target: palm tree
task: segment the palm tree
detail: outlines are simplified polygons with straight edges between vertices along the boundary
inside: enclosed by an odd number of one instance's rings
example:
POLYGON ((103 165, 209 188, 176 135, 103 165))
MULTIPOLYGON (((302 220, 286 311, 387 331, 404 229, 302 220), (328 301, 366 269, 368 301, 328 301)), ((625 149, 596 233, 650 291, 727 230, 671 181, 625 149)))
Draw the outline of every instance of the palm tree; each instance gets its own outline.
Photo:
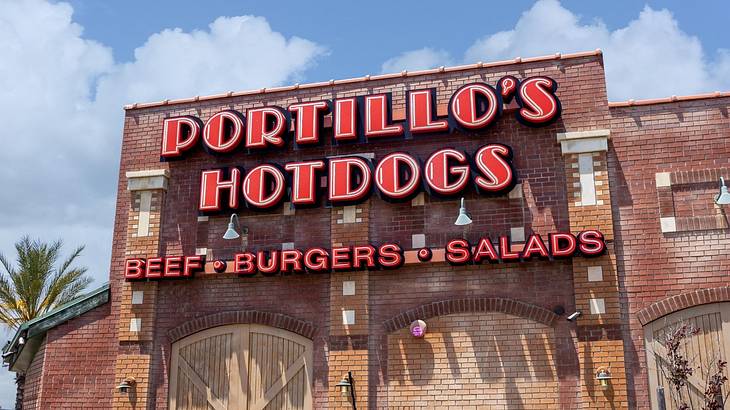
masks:
POLYGON ((6 272, 0 272, 0 322, 16 330, 21 324, 42 315, 75 298, 90 284, 91 278, 85 275, 87 268, 71 266, 84 249, 84 246, 77 247, 61 264, 57 266, 63 242, 59 240, 49 244, 38 240, 32 240, 26 236, 15 244, 17 255, 17 266, 13 265, 4 255, 0 253, 0 263, 6 272))

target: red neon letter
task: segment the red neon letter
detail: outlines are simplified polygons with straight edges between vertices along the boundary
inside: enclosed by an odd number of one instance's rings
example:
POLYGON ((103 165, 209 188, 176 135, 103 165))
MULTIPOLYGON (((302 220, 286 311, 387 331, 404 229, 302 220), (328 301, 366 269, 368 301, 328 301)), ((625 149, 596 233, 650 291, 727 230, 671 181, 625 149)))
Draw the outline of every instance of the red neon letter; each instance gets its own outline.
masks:
POLYGON ((335 101, 334 120, 334 139, 338 141, 354 140, 357 139, 357 98, 351 98, 339 99, 335 101))
POLYGON ((499 258, 495 249, 489 238, 481 238, 477 245, 473 255, 473 261, 476 263, 481 263, 485 259, 494 262, 498 262, 499 258))
POLYGON ((206 123, 203 130, 203 141, 206 148, 214 152, 221 153, 229 152, 235 149, 242 140, 244 124, 244 120, 237 111, 227 110, 214 114, 206 123))
POLYGON ((602 233, 596 230, 587 230, 578 234, 579 248, 582 254, 589 256, 593 256, 602 254, 606 247, 602 233))
POLYGON ((483 147, 478 150, 474 158, 474 162, 481 175, 477 175, 474 179, 478 188, 488 193, 496 193, 506 189, 512 186, 514 177, 514 173, 511 164, 511 150, 506 146, 498 144, 491 144, 483 147))
POLYGON ((166 158, 180 157, 183 152, 192 148, 197 142, 200 136, 201 125, 200 120, 192 116, 181 116, 183 117, 168 118, 164 120, 163 127, 163 135, 162 142, 161 157, 166 158))
POLYGON ((376 179, 375 180, 376 185, 382 194, 393 199, 401 199, 407 197, 417 191, 419 187, 420 177, 420 168, 418 163, 415 158, 407 154, 397 152, 385 156, 378 164, 375 170, 376 179))
POLYGON ((453 95, 449 105, 450 115, 461 127, 472 130, 484 128, 489 125, 498 117, 501 112, 500 100, 495 91, 491 86, 483 83, 472 83, 459 88, 453 95), (485 103, 487 108, 480 109, 485 103))
POLYGON ((126 260, 125 267, 124 276, 126 280, 135 280, 144 278, 145 259, 132 258, 126 260))
POLYGON ((327 112, 329 107, 326 101, 320 101, 318 102, 312 102, 295 104, 289 105, 289 111, 295 116, 295 142, 300 145, 311 144, 317 144, 320 140, 320 132, 322 125, 322 118, 327 112))
POLYGON ((165 258, 164 263, 164 270, 163 277, 167 278, 170 277, 181 277, 181 267, 182 257, 178 256, 176 257, 172 256, 174 257, 169 257, 165 258))
POLYGON ((329 270, 329 262, 328 255, 327 251, 321 248, 313 248, 306 251, 304 255, 304 264, 307 269, 314 272, 320 272, 329 270))
POLYGON ((382 245, 378 248, 378 264, 382 267, 388 269, 393 269, 401 267, 404 264, 405 260, 402 249, 399 245, 391 243, 387 243, 382 245))
POLYGON ((365 135, 369 138, 396 136, 403 134, 403 128, 402 124, 388 124, 391 119, 390 110, 390 99, 388 94, 377 94, 375 95, 369 95, 364 97, 365 107, 365 135))
POLYGON ((277 205, 283 196, 285 189, 285 182, 283 173, 277 168, 271 165, 264 164, 253 168, 245 177, 243 181, 243 194, 248 204, 256 208, 269 208, 277 205))
POLYGON ((360 200, 364 198, 369 194, 372 183, 371 170, 366 160, 356 157, 347 157, 345 158, 335 158, 329 160, 329 200, 332 202, 348 202, 360 200), (360 177, 358 182, 357 175, 355 172, 359 172, 360 177))
POLYGON ((531 257, 536 254, 541 257, 546 258, 550 256, 548 250, 539 234, 532 234, 528 239, 522 253, 522 257, 525 259, 529 259, 531 257))
POLYGON ((445 250, 445 254, 447 261, 451 264, 457 265, 461 265, 465 264, 469 261, 470 257, 470 246, 468 242, 464 239, 455 239, 448 242, 445 250))
POLYGON ((240 179, 240 171, 236 168, 232 168, 229 173, 231 178, 223 181, 223 169, 211 170, 202 172, 200 194, 199 211, 217 211, 221 210, 221 200, 220 195, 222 190, 228 191, 228 206, 233 209, 238 208, 238 195, 240 179))
POLYGON ((256 270, 255 257, 253 253, 249 252, 245 252, 236 254, 234 258, 234 271, 239 275, 256 275, 256 270))
POLYGON ((449 130, 448 121, 444 119, 436 119, 435 89, 408 91, 408 109, 409 131, 412 133, 429 133, 449 130))
POLYGON ((185 257, 184 262, 184 266, 183 277, 189 277, 194 273, 198 271, 203 269, 203 256, 199 255, 194 256, 189 256, 185 257))
POLYGON ((547 77, 531 77, 521 82, 518 90, 517 101, 521 108, 516 113, 518 120, 526 125, 535 126, 540 126, 548 124, 559 116, 561 111, 560 103, 555 94, 557 87, 557 82, 547 77))
POLYGON ((426 162, 425 166, 426 174, 425 178, 428 185, 435 193, 443 195, 452 195, 457 193, 464 189, 469 181, 470 169, 467 163, 467 157, 462 153, 453 149, 442 149, 432 154, 426 162), (449 165, 450 160, 454 160, 458 163, 463 165, 453 166, 449 165), (450 183, 451 177, 456 177, 456 181, 450 183))
POLYGON ((264 108, 249 109, 247 113, 246 148, 266 148, 269 143, 276 147, 280 147, 284 145, 284 141, 282 137, 286 131, 287 119, 284 111, 278 107, 273 106, 264 108))
POLYGON ((316 176, 318 171, 324 168, 324 161, 309 161, 307 162, 289 163, 284 166, 286 170, 292 172, 292 185, 291 196, 292 204, 297 205, 310 205, 316 203, 317 183, 316 176))
POLYGON ((571 256, 576 252, 577 246, 577 241, 574 235, 567 233, 559 233, 550 233, 549 236, 550 248, 552 256, 556 258, 563 257, 567 257, 571 256), (561 242, 567 243, 567 246, 561 246, 561 242))

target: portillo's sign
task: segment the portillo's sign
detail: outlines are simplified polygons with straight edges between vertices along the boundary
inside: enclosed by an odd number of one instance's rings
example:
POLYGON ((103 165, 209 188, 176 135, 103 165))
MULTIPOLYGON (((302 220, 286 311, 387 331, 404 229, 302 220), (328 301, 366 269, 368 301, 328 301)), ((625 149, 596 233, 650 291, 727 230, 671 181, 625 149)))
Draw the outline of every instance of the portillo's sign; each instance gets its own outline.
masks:
MULTIPOLYGON (((213 155, 226 155, 283 149, 290 145, 297 150, 324 144, 325 117, 331 114, 331 143, 338 146, 400 138, 410 139, 429 138, 456 130, 468 133, 485 129, 496 122, 503 112, 503 105, 515 100, 517 120, 528 127, 546 126, 561 116, 561 105, 556 93, 558 85, 553 79, 541 76, 521 79, 505 75, 494 86, 480 82, 468 83, 450 95, 447 117, 437 116, 436 89, 407 90, 404 121, 393 121, 391 93, 385 93, 292 104, 288 107, 268 106, 247 109, 245 113, 227 109, 214 114, 204 123, 192 115, 164 119, 161 154, 162 161, 183 160, 186 153, 198 147, 213 155)), ((239 167, 201 170, 199 212, 206 214, 238 209, 243 206, 253 210, 270 210, 286 200, 296 207, 316 207, 324 199, 331 205, 340 206, 364 201, 374 190, 386 201, 407 201, 423 190, 437 197, 454 197, 473 185, 479 194, 494 195, 507 193, 516 183, 511 147, 490 142, 470 154, 450 147, 438 149, 422 160, 402 151, 389 153, 377 161, 355 154, 285 163, 264 163, 245 170, 239 167), (319 182, 324 175, 327 182, 325 194, 319 182)), ((335 271, 401 267, 406 261, 404 249, 395 242, 344 247, 277 250, 237 253, 232 261, 211 261, 214 272, 232 272, 242 276, 335 271)), ((593 256, 602 254, 606 246, 600 231, 588 230, 575 234, 564 232, 550 233, 546 241, 538 234, 529 235, 520 251, 514 251, 508 236, 501 236, 494 244, 490 238, 482 238, 474 245, 460 238, 449 241, 443 248, 443 260, 455 265, 473 263, 564 258, 576 255, 593 256)), ((205 256, 196 255, 127 259, 124 276, 128 280, 188 278, 205 269, 205 256)), ((431 261, 433 253, 429 247, 415 250, 419 262, 431 261)))
MULTIPOLYGON (((393 122, 391 94, 387 93, 292 104, 286 109, 276 106, 250 108, 244 113, 227 109, 214 114, 204 124, 194 115, 164 119, 161 152, 162 160, 182 159, 187 151, 200 146, 209 154, 220 155, 286 148, 289 139, 298 150, 324 143, 324 116, 332 114, 332 144, 378 141, 385 139, 429 137, 457 130, 473 132, 493 125, 501 115, 504 105, 514 98, 519 107, 515 115, 522 124, 535 127, 547 125, 559 118, 561 111, 560 101, 555 94, 557 83, 549 77, 531 77, 520 81, 511 75, 498 80, 495 88, 488 84, 479 82, 464 85, 454 92, 449 101, 447 118, 436 115, 436 89, 408 90, 406 97, 406 120, 393 122)), ((202 170, 200 182, 199 212, 208 213, 237 209, 243 205, 251 209, 264 210, 275 207, 284 201, 287 194, 294 207, 317 206, 323 197, 333 206, 362 202, 375 190, 387 201, 406 201, 424 188, 432 195, 447 197, 458 195, 472 184, 482 194, 499 194, 509 191, 515 183, 511 148, 501 144, 486 144, 471 154, 452 148, 443 148, 434 152, 421 164, 419 159, 405 152, 396 152, 386 155, 375 164, 363 156, 349 155, 280 164, 264 163, 247 170, 237 167, 202 170), (327 176, 327 195, 320 192, 319 175, 327 176)))

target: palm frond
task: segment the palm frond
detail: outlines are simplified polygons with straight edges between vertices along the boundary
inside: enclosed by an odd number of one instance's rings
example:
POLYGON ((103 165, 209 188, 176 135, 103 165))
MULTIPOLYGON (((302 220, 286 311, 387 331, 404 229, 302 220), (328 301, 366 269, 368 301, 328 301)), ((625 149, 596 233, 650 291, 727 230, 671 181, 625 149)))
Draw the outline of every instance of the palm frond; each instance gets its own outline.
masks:
POLYGON ((58 264, 63 243, 60 239, 50 244, 24 236, 15 245, 17 260, 15 266, 4 255, 0 254, 0 263, 8 275, 0 274, 0 322, 12 328, 49 311, 79 295, 92 282, 86 275, 87 268, 71 266, 84 250, 84 246, 77 247, 65 260, 58 264))

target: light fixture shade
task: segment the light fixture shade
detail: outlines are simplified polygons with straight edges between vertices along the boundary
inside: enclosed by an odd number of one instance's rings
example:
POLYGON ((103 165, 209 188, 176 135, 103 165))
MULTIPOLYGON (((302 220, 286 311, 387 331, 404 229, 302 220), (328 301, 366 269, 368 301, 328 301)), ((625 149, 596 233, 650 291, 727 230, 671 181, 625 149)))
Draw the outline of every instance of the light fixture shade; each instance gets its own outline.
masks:
POLYGON ((234 224, 233 222, 229 222, 228 227, 226 231, 223 236, 223 239, 225 239, 229 240, 236 239, 240 237, 239 233, 235 230, 234 224))
POLYGON ((458 226, 468 225, 472 223, 472 220, 468 215, 466 211, 465 205, 464 198, 461 198, 461 202, 459 212, 459 214, 454 224, 458 226))
POLYGON ((726 185, 725 186, 724 178, 721 177, 721 185, 720 192, 715 198, 715 203, 719 205, 726 205, 730 204, 730 194, 726 185))
POLYGON ((344 394, 349 393, 350 389, 351 389, 352 385, 349 380, 349 377, 343 377, 336 385, 340 392, 344 394))
POLYGON ((240 237, 240 234, 236 231, 234 223, 234 217, 237 221, 239 217, 235 213, 231 215, 227 229, 223 236, 223 239, 229 240, 236 239, 240 237))

